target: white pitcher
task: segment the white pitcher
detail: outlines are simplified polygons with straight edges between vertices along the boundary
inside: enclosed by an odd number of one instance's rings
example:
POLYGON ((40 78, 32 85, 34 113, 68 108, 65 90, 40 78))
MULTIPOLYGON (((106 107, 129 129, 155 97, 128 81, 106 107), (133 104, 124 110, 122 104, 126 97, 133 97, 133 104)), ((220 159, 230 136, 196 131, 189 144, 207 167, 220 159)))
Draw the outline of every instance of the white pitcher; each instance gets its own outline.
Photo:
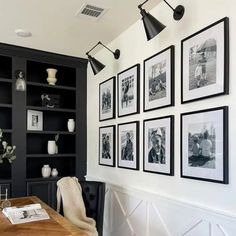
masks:
POLYGON ((55 140, 49 140, 48 142, 47 151, 48 149, 48 154, 52 155, 55 154, 56 154, 56 144, 55 140))

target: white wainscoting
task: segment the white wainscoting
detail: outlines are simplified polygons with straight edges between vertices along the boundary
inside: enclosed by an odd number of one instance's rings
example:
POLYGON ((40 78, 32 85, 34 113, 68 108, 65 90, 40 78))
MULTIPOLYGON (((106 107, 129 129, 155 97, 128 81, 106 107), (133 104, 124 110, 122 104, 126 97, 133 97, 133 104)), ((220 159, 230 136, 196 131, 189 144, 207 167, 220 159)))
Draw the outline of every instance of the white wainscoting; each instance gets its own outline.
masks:
MULTIPOLYGON (((106 196, 105 203, 104 226, 104 232, 103 236, 236 236, 236 216, 223 212, 216 211, 205 207, 199 206, 154 194, 132 189, 125 188, 106 183, 106 196)), ((87 177, 88 180, 95 179, 87 177)))

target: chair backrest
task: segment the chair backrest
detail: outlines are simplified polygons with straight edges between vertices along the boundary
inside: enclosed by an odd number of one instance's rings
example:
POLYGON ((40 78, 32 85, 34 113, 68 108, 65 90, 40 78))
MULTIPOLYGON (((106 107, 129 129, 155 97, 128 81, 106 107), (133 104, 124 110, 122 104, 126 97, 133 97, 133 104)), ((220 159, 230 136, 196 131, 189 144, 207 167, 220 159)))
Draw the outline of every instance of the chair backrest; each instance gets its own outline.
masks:
MULTIPOLYGON (((79 181, 80 184, 82 188, 82 194, 86 210, 86 215, 89 217, 93 218, 96 222, 96 226, 98 233, 99 236, 103 236, 103 221, 104 211, 105 191, 105 183, 101 182, 93 181, 79 181)), ((61 205, 61 209, 60 213, 63 214, 63 208, 61 205)))
POLYGON ((104 210, 105 190, 105 183, 101 182, 93 181, 80 181, 80 182, 82 189, 83 200, 84 200, 86 211, 86 215, 89 217, 93 218, 96 222, 96 226, 99 236, 102 236, 103 230, 103 222, 104 210))

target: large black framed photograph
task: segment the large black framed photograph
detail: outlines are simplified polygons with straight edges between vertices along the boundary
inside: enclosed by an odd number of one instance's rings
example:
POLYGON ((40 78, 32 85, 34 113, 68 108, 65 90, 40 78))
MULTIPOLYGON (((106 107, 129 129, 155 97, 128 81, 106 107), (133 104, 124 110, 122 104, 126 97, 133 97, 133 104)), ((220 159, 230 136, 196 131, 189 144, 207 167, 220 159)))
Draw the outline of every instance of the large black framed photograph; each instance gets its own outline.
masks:
POLYGON ((167 175, 174 175, 174 116, 168 116, 164 117, 156 118, 152 119, 144 120, 143 125, 143 148, 144 146, 143 153, 143 169, 145 172, 149 172, 167 175))
POLYGON ((118 87, 118 117, 120 117, 139 113, 140 101, 139 96, 140 76, 140 64, 137 64, 133 66, 119 73, 118 73, 117 77, 118 87))
POLYGON ((99 121, 102 121, 111 119, 115 118, 115 77, 113 77, 99 84, 99 121))
POLYGON ((115 130, 115 125, 110 125, 112 126, 108 126, 100 127, 99 130, 99 165, 109 166, 114 167, 115 165, 115 137, 116 137, 115 133, 116 129, 115 130))
POLYGON ((152 110, 166 107, 174 105, 174 46, 171 46, 158 53, 144 60, 144 111, 148 111, 152 110))
POLYGON ((203 110, 181 114, 181 177, 189 178, 220 183, 227 184, 228 182, 228 106, 203 110))
POLYGON ((181 104, 220 95, 229 94, 229 19, 225 17, 181 41, 181 93, 181 104))
POLYGON ((118 167, 123 168, 138 170, 139 168, 139 123, 140 122, 137 121, 133 122, 126 123, 120 124, 118 124, 118 167))

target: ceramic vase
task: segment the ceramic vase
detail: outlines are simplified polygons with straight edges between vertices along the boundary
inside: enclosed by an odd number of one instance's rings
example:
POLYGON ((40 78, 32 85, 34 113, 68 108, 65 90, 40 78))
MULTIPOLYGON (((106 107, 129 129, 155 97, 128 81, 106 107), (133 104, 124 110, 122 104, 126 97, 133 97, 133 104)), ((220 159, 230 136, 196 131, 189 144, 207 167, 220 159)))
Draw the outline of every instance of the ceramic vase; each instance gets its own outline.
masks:
POLYGON ((57 81, 56 77, 57 69, 51 68, 50 68, 46 69, 46 70, 48 74, 47 83, 48 81, 49 85, 55 85, 55 84, 57 81))
POLYGON ((55 140, 49 140, 48 142, 47 151, 48 149, 48 154, 52 155, 55 154, 56 154, 56 144, 55 140))
POLYGON ((68 119, 67 125, 69 133, 70 132, 74 132, 75 127, 75 123, 74 119, 68 119))
POLYGON ((52 177, 54 177, 58 176, 58 172, 56 168, 53 168, 51 173, 52 177))
POLYGON ((49 165, 44 165, 41 170, 42 174, 43 177, 46 178, 50 177, 51 173, 51 169, 49 165))

